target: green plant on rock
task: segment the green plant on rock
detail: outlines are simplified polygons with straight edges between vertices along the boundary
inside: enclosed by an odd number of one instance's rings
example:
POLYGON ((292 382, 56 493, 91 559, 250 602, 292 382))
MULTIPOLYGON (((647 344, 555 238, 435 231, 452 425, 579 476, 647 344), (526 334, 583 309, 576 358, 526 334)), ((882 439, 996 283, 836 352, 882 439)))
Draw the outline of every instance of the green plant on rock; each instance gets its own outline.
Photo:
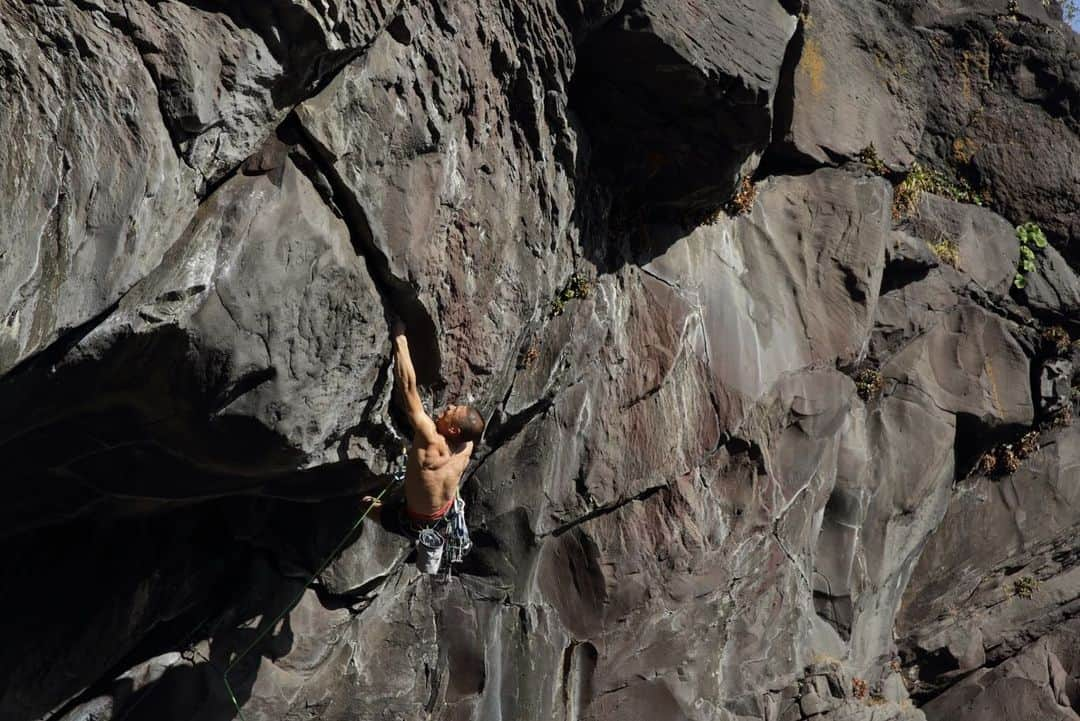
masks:
POLYGON ((1004 444, 998 448, 998 466, 1004 473, 1009 474, 1015 473, 1021 466, 1021 458, 1018 452, 1014 448, 1012 444, 1004 444))
POLYGON ((975 471, 987 477, 1006 475, 1016 472, 1021 466, 1022 461, 1038 452, 1040 437, 1038 431, 1032 430, 1024 433, 1012 442, 998 444, 980 456, 975 465, 975 471))
POLYGON ((951 266, 958 269, 960 260, 959 249, 955 241, 944 234, 941 234, 936 242, 929 244, 930 249, 941 262, 951 266))
POLYGON ((1052 326, 1041 332, 1041 338, 1048 352, 1059 357, 1067 355, 1070 351, 1072 347, 1072 341, 1067 331, 1060 326, 1052 326))
POLYGON ((859 161, 866 165, 876 174, 880 176, 885 176, 889 172, 888 168, 879 156, 875 146, 872 142, 871 144, 861 150, 856 156, 859 161))
POLYGON ((1014 278, 1014 286, 1018 289, 1024 289, 1027 283, 1026 274, 1036 270, 1035 257, 1035 252, 1046 247, 1048 243, 1044 233, 1038 225, 1032 222, 1026 222, 1016 228, 1016 234, 1019 244, 1020 255, 1017 272, 1014 278))
POLYGON ((914 162, 906 177, 896 186, 892 213, 895 221, 915 214, 920 199, 923 193, 930 193, 944 197, 957 202, 982 206, 985 201, 984 195, 977 192, 961 179, 954 181, 943 173, 914 162))
POLYGON ((592 289, 591 284, 586 277, 578 273, 573 273, 566 283, 551 302, 550 311, 550 317, 555 317, 560 315, 564 312, 566 302, 575 299, 584 299, 589 297, 592 289))
POLYGON ((1032 576, 1023 576, 1014 581, 1012 585, 1013 594, 1022 598, 1030 599, 1039 588, 1040 582, 1032 576))
POLYGON ((1021 459, 1029 457, 1039 450, 1039 433, 1033 430, 1026 433, 1020 438, 1017 449, 1017 453, 1021 459))
POLYGON ((880 395, 884 387, 884 378, 880 372, 871 368, 865 368, 858 371, 854 376, 854 380, 858 394, 864 401, 876 398, 880 395))

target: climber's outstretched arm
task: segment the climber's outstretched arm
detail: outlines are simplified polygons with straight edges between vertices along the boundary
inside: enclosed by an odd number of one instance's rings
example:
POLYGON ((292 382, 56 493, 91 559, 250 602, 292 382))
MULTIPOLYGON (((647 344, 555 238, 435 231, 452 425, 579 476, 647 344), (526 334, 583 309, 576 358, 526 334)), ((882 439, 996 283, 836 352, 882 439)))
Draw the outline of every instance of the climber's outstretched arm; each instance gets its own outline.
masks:
POLYGON ((428 444, 436 443, 439 439, 435 424, 424 410, 417 386, 415 371, 411 360, 404 325, 398 320, 393 329, 394 369, 398 389, 402 396, 406 412, 415 432, 428 444))

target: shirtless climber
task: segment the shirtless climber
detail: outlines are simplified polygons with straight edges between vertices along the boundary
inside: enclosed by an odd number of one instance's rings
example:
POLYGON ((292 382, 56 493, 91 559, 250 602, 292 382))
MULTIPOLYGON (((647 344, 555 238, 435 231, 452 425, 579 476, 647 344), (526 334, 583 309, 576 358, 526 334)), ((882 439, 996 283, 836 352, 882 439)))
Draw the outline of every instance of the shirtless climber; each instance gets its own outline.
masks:
POLYGON ((464 405, 451 405, 434 421, 425 413, 420 396, 403 323, 396 321, 392 330, 395 374, 406 412, 414 431, 412 446, 409 450, 404 485, 404 513, 389 503, 383 514, 383 504, 371 496, 364 496, 363 503, 372 505, 371 516, 382 521, 385 527, 415 536, 425 529, 436 526, 455 511, 462 513, 463 503, 456 498, 461 477, 470 459, 474 445, 483 433, 484 421, 475 409, 464 405))

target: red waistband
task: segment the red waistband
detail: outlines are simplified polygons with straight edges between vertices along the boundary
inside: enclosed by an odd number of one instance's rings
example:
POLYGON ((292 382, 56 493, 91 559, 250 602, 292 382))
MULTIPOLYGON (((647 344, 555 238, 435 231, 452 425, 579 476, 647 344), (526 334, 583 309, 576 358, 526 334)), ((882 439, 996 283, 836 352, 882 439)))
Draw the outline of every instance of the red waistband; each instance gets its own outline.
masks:
POLYGON ((450 499, 444 506, 432 514, 424 514, 413 511, 406 503, 406 514, 409 519, 415 521, 430 522, 442 519, 449 511, 456 500, 456 496, 450 499))

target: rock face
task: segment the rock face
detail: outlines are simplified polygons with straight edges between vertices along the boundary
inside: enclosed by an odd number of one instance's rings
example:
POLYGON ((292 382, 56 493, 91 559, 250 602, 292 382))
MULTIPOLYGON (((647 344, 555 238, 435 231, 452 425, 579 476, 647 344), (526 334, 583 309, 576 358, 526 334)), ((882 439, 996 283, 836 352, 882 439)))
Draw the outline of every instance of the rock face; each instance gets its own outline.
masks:
POLYGON ((1080 387, 1080 43, 1054 2, 867 0, 416 0, 388 1, 0 0, 0 128, 9 140, 0 166, 0 443, 6 468, 0 529, 0 610, 9 622, 0 655, 0 721, 206 719, 368 719, 778 721, 1080 719, 1078 502, 1080 434, 1072 423, 1080 387), (464 399, 489 421, 462 488, 476 549, 449 577, 418 576, 406 541, 360 519, 360 495, 384 488, 407 431, 394 409, 387 325, 392 315, 405 319, 423 392, 432 409, 464 399), (1022 256, 1014 226, 1031 221, 1048 235, 1022 290, 1013 284, 1022 256))

